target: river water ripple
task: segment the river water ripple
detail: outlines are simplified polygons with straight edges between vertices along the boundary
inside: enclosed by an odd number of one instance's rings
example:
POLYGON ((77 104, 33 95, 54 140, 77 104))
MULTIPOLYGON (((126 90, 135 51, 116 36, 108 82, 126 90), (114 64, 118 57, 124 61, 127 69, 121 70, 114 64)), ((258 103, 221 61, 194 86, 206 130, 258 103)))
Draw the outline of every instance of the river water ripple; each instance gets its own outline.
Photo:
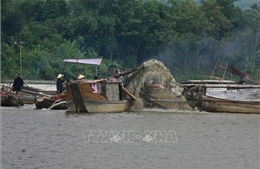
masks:
POLYGON ((140 112, 129 112, 106 114, 66 114, 64 110, 35 110, 33 105, 26 105, 18 108, 6 107, 1 107, 2 137, 2 168, 11 169, 57 169, 74 168, 99 169, 128 169, 132 168, 147 169, 229 169, 259 169, 259 115, 253 114, 233 114, 195 113, 147 110, 140 112), (127 138, 122 139, 123 131, 128 132, 127 138), (154 134, 159 131, 160 139, 154 134))

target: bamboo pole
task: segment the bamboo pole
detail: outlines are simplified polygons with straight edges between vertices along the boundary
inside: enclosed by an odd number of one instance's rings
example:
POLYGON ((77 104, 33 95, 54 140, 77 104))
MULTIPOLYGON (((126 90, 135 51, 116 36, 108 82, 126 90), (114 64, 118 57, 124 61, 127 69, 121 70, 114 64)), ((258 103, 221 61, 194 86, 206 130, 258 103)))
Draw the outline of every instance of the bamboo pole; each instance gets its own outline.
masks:
POLYGON ((22 54, 21 45, 22 43, 21 38, 21 34, 19 34, 19 43, 20 57, 20 74, 22 78, 22 54))
POLYGON ((211 75, 210 77, 210 81, 211 80, 213 76, 217 65, 219 61, 219 59, 218 59, 215 65, 211 75))
POLYGON ((228 63, 227 63, 223 74, 223 78, 222 78, 224 81, 225 74, 227 69, 228 63))

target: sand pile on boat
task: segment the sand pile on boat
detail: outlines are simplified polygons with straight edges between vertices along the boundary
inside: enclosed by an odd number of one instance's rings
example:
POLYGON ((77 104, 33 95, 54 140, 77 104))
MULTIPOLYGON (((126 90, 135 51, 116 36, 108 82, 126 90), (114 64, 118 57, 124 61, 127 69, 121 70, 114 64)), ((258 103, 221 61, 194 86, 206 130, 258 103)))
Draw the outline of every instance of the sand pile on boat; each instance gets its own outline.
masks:
POLYGON ((151 60, 144 62, 139 70, 133 74, 129 81, 126 82, 125 87, 138 98, 142 100, 145 108, 155 108, 174 109, 189 110, 193 110, 188 104, 186 100, 182 94, 183 89, 178 84, 167 67, 161 62, 157 60, 151 60))

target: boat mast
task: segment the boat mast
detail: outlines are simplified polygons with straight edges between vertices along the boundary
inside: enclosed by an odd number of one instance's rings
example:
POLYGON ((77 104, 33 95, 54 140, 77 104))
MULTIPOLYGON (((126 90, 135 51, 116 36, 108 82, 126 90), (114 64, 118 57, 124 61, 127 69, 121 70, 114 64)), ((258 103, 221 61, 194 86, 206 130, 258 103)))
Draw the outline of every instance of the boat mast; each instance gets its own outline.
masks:
POLYGON ((22 53, 21 46, 23 42, 21 40, 21 32, 19 35, 19 43, 20 57, 20 74, 22 78, 22 53))

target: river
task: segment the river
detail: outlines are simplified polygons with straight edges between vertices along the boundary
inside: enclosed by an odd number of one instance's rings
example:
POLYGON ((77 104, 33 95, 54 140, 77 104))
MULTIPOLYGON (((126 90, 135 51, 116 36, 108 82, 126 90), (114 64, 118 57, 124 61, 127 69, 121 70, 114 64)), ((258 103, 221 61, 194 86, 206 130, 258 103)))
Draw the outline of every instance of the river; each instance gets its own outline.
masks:
MULTIPOLYGON (((34 105, 27 105, 20 107, 1 107, 1 123, 2 153, 1 163, 3 169, 74 169, 78 168, 95 169, 163 169, 217 169, 221 168, 226 169, 259 169, 259 150, 260 146, 259 139, 259 115, 255 114, 239 114, 192 112, 181 112, 177 110, 144 110, 136 112, 111 113, 93 114, 69 114, 62 110, 36 110, 34 105)), ((40 86, 44 89, 49 86, 40 86)))

